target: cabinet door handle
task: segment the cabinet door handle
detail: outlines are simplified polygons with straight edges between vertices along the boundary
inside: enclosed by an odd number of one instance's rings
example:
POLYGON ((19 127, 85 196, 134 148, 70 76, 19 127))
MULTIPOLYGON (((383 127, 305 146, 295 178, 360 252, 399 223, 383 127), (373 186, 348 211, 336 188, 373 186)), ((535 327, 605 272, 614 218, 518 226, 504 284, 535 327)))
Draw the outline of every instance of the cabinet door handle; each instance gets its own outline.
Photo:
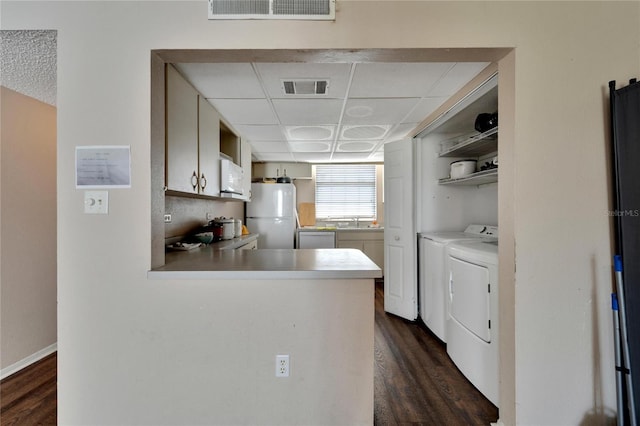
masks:
POLYGON ((395 241, 399 241, 400 239, 400 237, 396 235, 394 238, 395 241))
POLYGON ((203 173, 200 179, 200 183, 201 189, 205 189, 207 184, 207 180, 203 173))
POLYGON ((276 177, 279 177, 280 176, 279 172, 279 168, 277 168, 276 171, 276 177))
POLYGON ((191 178, 191 184, 193 188, 194 192, 197 188, 198 184, 198 177, 196 171, 194 171, 191 178))

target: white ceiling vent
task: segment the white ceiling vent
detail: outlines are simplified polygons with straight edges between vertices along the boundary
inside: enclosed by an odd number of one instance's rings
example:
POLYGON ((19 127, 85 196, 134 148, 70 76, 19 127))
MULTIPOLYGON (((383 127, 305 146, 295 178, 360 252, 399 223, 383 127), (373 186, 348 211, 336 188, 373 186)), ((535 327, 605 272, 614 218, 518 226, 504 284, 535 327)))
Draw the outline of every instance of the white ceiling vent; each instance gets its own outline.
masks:
POLYGON ((209 19, 281 19, 304 20, 335 20, 335 0, 208 0, 209 5, 208 14, 209 19))
POLYGON ((329 86, 329 81, 325 79, 314 80, 307 79, 303 80, 282 80, 282 88, 285 95, 296 95, 300 96, 317 95, 327 95, 329 86))

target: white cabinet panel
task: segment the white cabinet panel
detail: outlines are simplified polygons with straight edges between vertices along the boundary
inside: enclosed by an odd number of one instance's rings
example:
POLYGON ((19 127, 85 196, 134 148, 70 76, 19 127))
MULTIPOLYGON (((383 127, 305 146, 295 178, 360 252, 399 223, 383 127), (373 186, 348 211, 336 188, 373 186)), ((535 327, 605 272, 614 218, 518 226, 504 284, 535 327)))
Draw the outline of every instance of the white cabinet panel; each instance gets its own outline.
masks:
POLYGON ((199 175, 200 193, 204 195, 217 196, 220 194, 220 186, 219 153, 220 149, 219 138, 219 130, 220 116, 210 103, 203 96, 198 96, 199 102, 199 121, 198 125, 199 141, 199 175))
POLYGON ((244 140, 241 140, 241 166, 243 170, 243 199, 247 201, 251 201, 251 192, 252 170, 252 161, 251 163, 252 152, 250 144, 244 140))
POLYGON ((166 186, 170 190, 192 193, 198 193, 198 168, 198 92, 170 65, 167 69, 167 89, 166 97, 167 119, 166 186))

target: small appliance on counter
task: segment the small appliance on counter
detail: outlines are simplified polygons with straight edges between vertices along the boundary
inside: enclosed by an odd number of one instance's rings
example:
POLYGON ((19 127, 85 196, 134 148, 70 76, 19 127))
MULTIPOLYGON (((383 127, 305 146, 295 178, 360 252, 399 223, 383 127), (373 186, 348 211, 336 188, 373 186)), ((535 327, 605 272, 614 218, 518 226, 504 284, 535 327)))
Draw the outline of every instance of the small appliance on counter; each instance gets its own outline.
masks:
POLYGON ((210 220, 207 224, 201 227, 196 234, 203 233, 211 232, 213 237, 211 242, 214 242, 222 240, 222 224, 217 222, 216 220, 210 220))
POLYGON ((220 224, 222 230, 221 235, 221 240, 229 240, 235 238, 235 230, 236 226, 235 224, 235 220, 232 218, 219 217, 214 219, 214 223, 220 224))

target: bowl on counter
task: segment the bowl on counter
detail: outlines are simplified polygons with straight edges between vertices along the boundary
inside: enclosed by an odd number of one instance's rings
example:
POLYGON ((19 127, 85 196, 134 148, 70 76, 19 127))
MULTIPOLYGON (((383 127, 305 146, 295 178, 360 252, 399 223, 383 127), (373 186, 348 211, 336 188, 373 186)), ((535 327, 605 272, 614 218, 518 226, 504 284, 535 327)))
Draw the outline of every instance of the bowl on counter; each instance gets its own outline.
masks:
POLYGON ((203 232, 194 235, 196 239, 200 242, 204 244, 209 244, 214 241, 214 233, 212 232, 203 232))

